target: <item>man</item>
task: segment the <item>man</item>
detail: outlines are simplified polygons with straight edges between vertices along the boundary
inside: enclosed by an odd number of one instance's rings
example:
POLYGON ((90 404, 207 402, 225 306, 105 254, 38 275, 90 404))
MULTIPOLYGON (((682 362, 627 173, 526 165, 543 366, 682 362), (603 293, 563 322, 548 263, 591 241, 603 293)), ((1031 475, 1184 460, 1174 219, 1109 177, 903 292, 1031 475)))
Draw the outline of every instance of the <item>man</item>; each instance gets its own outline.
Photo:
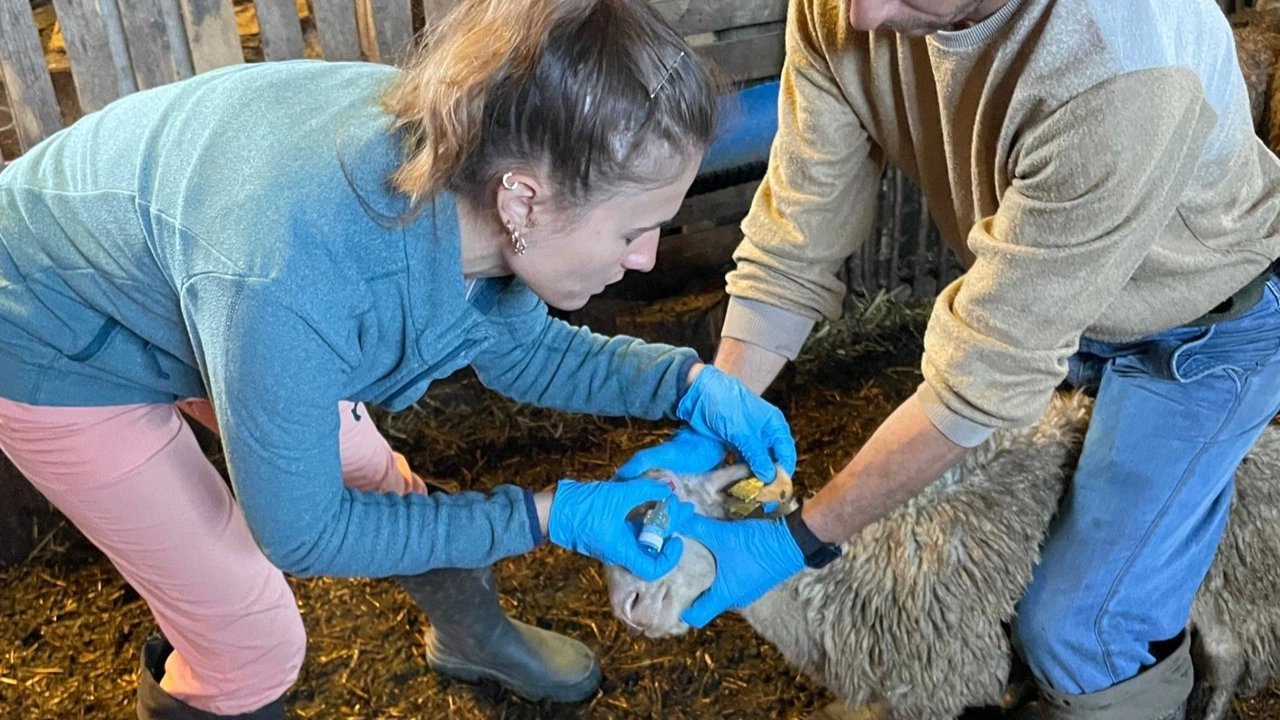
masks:
MULTIPOLYGON (((837 317, 844 288, 835 271, 871 230, 882 166, 891 162, 920 184, 944 238, 968 269, 937 298, 924 339, 923 385, 889 416, 847 466, 787 522, 725 523, 694 517, 680 529, 713 549, 719 573, 714 585, 685 615, 690 624, 703 626, 721 611, 746 605, 803 567, 829 562, 834 548, 930 484, 996 428, 1030 425, 1063 379, 1097 391, 1097 405, 1079 466, 1016 619, 1015 636, 1043 691, 1033 716, 1059 718, 1180 718, 1192 680, 1185 628, 1192 598, 1212 559, 1226 519, 1235 467, 1280 405, 1280 305, 1271 264, 1280 254, 1280 162, 1254 137, 1229 25, 1212 0, 791 0, 779 119, 769 170, 747 219, 729 286, 732 299, 716 364, 760 393, 797 351, 818 317, 837 317)), ((639 454, 624 471, 660 465, 696 472, 720 457, 720 444, 683 429, 670 442, 639 454)))

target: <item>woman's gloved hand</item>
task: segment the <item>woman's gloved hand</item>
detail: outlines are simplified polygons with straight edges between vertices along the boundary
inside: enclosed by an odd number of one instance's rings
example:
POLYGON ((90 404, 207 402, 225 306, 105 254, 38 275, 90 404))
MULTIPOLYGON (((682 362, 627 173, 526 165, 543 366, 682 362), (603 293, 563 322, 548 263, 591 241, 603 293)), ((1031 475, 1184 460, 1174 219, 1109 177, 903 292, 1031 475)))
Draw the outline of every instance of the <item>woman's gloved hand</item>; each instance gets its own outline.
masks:
POLYGON ((701 434, 686 426, 680 428, 667 441, 636 452, 615 474, 620 478, 631 478, 642 477, 648 470, 659 469, 682 475, 701 474, 716 468, 722 464, 729 449, 722 440, 701 434))
MULTIPOLYGON (((609 564, 620 565, 643 580, 652 581, 660 578, 676 566, 683 551, 683 542, 677 537, 668 538, 659 554, 651 555, 645 552, 638 543, 634 525, 627 520, 628 514, 635 508, 649 501, 661 501, 673 495, 673 491, 667 484, 647 479, 604 482, 582 482, 566 479, 557 483, 548 518, 548 537, 554 544, 609 564)), ((672 528, 693 511, 691 503, 673 501, 671 513, 672 528)))
POLYGON ((683 621, 696 628, 702 628, 723 612, 748 606, 776 586, 805 568, 804 557, 784 518, 727 521, 714 519, 690 512, 685 514, 676 526, 677 532, 697 540, 707 547, 715 558, 716 575, 712 585, 680 616, 683 621))
POLYGON ((789 426, 780 410, 755 394, 737 379, 711 366, 704 366, 677 405, 676 415, 700 435, 720 439, 735 449, 757 478, 766 483, 771 482, 776 476, 775 463, 782 466, 789 474, 794 474, 797 456, 795 444, 789 426))

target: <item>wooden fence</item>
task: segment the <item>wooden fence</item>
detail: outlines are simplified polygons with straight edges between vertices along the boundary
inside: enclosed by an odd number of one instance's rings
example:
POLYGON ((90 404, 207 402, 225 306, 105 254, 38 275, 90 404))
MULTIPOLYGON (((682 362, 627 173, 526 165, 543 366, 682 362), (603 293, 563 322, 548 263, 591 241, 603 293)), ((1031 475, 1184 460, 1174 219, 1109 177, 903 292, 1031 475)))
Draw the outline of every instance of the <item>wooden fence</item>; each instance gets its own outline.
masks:
MULTIPOLYGON (((248 61, 314 58, 394 62, 402 58, 417 32, 453 5, 455 0, 36 0, 0 0, 0 127, 0 168, 5 161, 80 116, 128 93, 177 80, 216 67, 248 61)), ((883 179, 879 220, 871 238, 844 268, 849 287, 865 293, 887 290, 919 298, 928 297, 960 271, 949 253, 943 248, 918 190, 898 172, 891 169, 883 179)), ((735 82, 747 83, 776 76, 783 58, 782 28, 787 0, 652 0, 654 6, 735 82)), ((700 245, 700 255, 726 258, 737 237, 732 224, 740 217, 755 186, 754 182, 691 199, 677 222, 686 245, 700 245)), ((1225 13, 1265 5, 1269 0, 1218 0, 1225 13)))
MULTIPOLYGON (((418 31, 453 5, 453 0, 51 0, 6 0, 0 0, 0 80, 5 92, 0 98, 0 136, 7 128, 10 138, 0 137, 0 164, 79 117, 131 92, 172 82, 214 68, 247 61, 301 58, 395 62, 401 59, 418 31)), ((782 27, 786 0, 654 0, 654 5, 710 59, 727 70, 733 81, 746 82, 776 75, 782 60, 782 27)))

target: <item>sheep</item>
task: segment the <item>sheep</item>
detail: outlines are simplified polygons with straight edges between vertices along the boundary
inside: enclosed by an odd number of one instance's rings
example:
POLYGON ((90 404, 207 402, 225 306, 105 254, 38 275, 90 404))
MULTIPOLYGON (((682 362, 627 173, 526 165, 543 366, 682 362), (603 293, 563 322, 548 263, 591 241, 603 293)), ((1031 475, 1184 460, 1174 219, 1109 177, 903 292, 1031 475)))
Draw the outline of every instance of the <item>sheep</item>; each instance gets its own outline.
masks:
POLYGON ((1280 587, 1280 427, 1269 425, 1236 472, 1235 493, 1223 540, 1193 603, 1193 659, 1196 665, 1197 685, 1187 717, 1219 720, 1228 716, 1230 699, 1234 696, 1253 696, 1275 680, 1280 673, 1280 608, 1276 603, 1280 587))
POLYGON ((1280 152, 1280 121, 1272 122, 1280 112, 1280 89, 1274 85, 1274 69, 1280 61, 1280 8, 1265 9, 1256 8, 1235 13, 1229 17, 1235 39, 1237 58, 1243 74, 1250 102, 1250 109, 1255 131, 1273 152, 1280 152))
MULTIPOLYGON (((846 543, 844 556, 822 570, 804 572, 741 611, 751 626, 791 663, 827 687, 862 718, 936 719, 958 716, 967 706, 1010 706, 1020 692, 1008 682, 1015 660, 1007 629, 1016 605, 1029 581, 1051 519, 1076 463, 1092 404, 1082 393, 1057 395, 1038 424, 1026 429, 999 431, 917 497, 846 543)), ((1196 717, 1222 720, 1236 691, 1254 693, 1272 679, 1280 652, 1280 611, 1273 607, 1280 588, 1280 491, 1272 481, 1280 469, 1280 428, 1268 428, 1237 474, 1237 494, 1223 547, 1195 602, 1197 676, 1196 717)), ((688 631, 678 614, 712 583, 714 560, 703 545, 689 539, 677 569, 656 583, 645 583, 616 567, 609 569, 610 601, 616 616, 632 628, 654 638, 688 631)), ((703 514, 724 517, 722 488, 748 474, 740 465, 701 476, 665 476, 703 514)))

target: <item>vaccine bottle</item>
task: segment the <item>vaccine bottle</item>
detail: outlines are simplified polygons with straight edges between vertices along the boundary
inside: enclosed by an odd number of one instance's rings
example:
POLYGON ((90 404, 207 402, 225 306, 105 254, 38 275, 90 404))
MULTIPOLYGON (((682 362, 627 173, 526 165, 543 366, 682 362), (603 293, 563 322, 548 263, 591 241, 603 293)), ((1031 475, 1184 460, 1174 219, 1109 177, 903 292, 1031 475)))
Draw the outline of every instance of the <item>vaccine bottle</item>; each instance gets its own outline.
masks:
POLYGON ((644 514, 640 531, 637 540, 643 551, 650 555, 656 555, 660 554, 667 538, 671 536, 671 505, 677 501, 674 495, 658 502, 644 514))

